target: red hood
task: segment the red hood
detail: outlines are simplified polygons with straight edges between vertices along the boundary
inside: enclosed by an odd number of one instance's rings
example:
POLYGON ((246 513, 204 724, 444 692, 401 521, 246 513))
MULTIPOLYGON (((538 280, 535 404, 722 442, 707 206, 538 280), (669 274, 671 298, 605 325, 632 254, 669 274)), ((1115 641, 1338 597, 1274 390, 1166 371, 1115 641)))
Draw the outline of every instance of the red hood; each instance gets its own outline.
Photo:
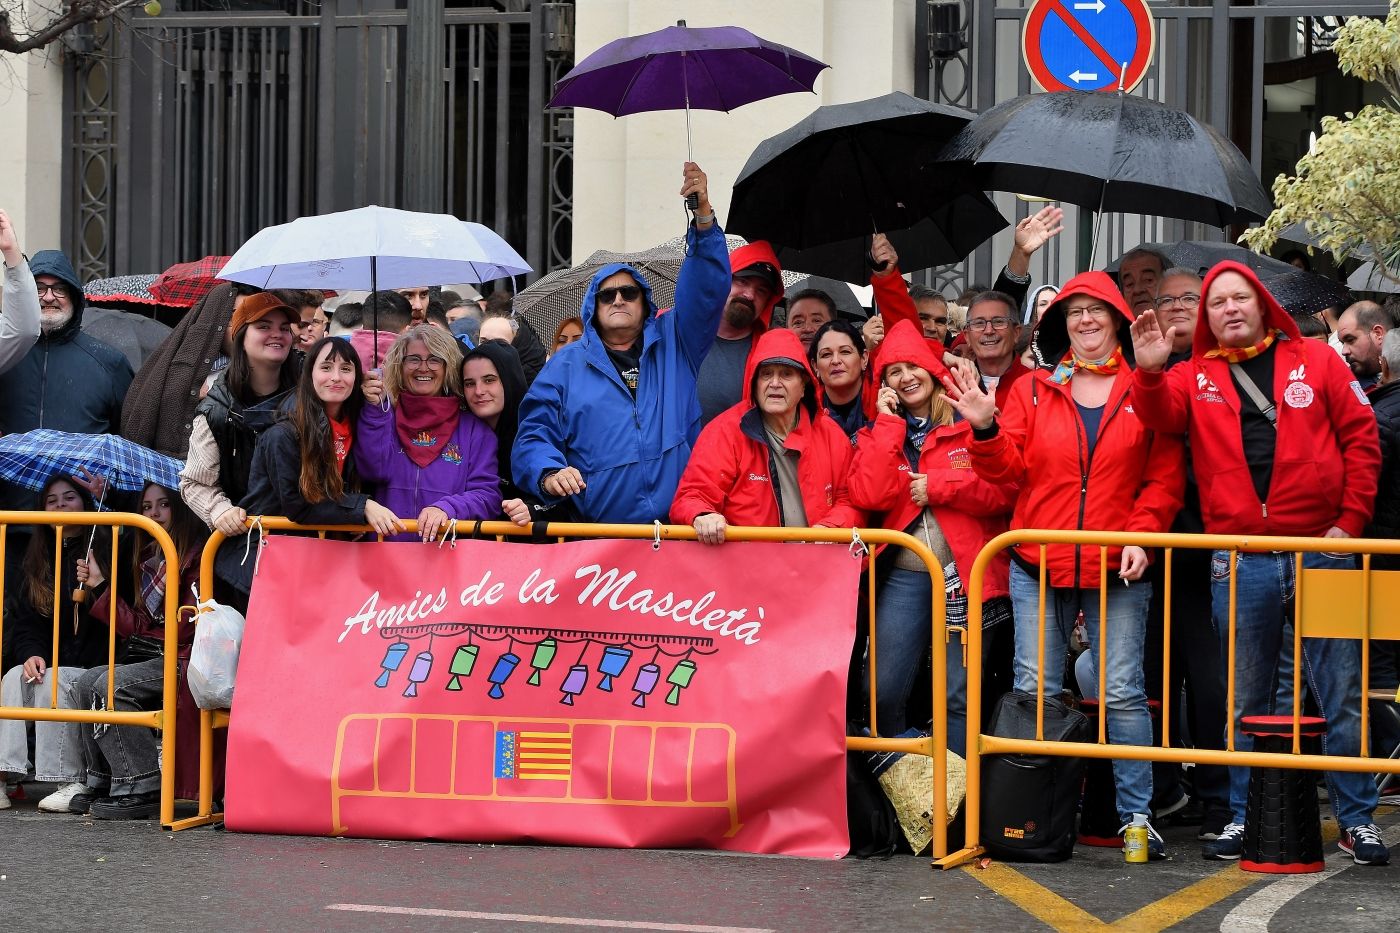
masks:
POLYGON ((1260 302, 1266 329, 1278 329, 1292 340, 1301 340, 1301 333, 1290 315, 1278 302, 1249 267, 1231 259, 1215 264, 1204 278, 1201 291, 1202 301, 1193 340, 1193 355, 1200 355, 1219 347, 1219 341, 1211 330, 1206 309, 1206 300, 1213 282, 1221 273, 1232 272, 1240 274, 1249 282, 1260 302))
POLYGON ((908 320, 900 320, 890 328, 878 349, 875 371, 877 386, 883 383, 884 370, 890 365, 900 362, 915 365, 926 370, 937 380, 944 369, 941 361, 936 357, 927 340, 916 326, 908 320))
POLYGON ((1129 362, 1133 360, 1130 327, 1135 317, 1112 278, 1103 271, 1088 271, 1075 276, 1064 285, 1053 303, 1049 305, 1036 326, 1034 339, 1043 360, 1052 367, 1058 363, 1069 349, 1069 340, 1063 306, 1072 298, 1083 295, 1102 301, 1118 314, 1117 332, 1120 346, 1129 362))
POLYGON ((784 296, 782 284, 781 266, 772 247, 767 241, 760 240, 735 249, 730 255, 730 269, 736 271, 759 262, 769 263, 778 272, 779 282, 767 307, 757 308, 756 327, 757 332, 765 331, 770 327, 773 309, 784 296))
POLYGON ((754 383, 761 361, 776 358, 786 358, 799 363, 806 374, 808 382, 803 401, 808 405, 810 415, 815 416, 820 410, 820 386, 800 340, 794 332, 784 327, 763 332, 755 342, 746 362, 745 372, 746 400, 754 405, 754 383))

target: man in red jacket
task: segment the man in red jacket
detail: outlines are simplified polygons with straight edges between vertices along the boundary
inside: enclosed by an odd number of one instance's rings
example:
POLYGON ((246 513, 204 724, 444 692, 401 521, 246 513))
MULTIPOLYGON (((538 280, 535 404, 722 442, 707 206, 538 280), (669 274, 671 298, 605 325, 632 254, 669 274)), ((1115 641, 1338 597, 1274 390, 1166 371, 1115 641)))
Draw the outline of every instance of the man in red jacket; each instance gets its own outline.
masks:
POLYGON ((819 405, 817 383, 796 334, 781 328, 760 335, 748 364, 745 380, 748 398, 724 412, 701 431, 670 508, 675 523, 693 524, 702 543, 722 544, 727 526, 852 527, 859 523, 862 515, 848 503, 847 481, 853 449, 843 430, 819 405))
MULTIPOLYGON (((1204 312, 1197 321, 1191 360, 1164 372, 1176 327, 1162 331, 1153 312, 1145 312, 1131 327, 1137 364, 1135 400, 1142 421, 1159 432, 1188 433, 1206 533, 1346 538, 1361 535, 1371 516, 1380 464, 1376 424, 1364 392, 1340 357, 1320 342, 1302 339, 1294 321, 1245 265, 1222 261, 1204 279, 1204 312)), ((1284 620, 1293 617, 1295 554, 1253 550, 1239 553, 1235 567, 1236 625, 1235 718, 1272 713, 1284 620)), ((1360 644, 1355 640, 1310 638, 1303 641, 1304 671, 1328 721, 1323 752, 1354 757, 1360 753, 1360 644)), ((1359 864, 1385 864, 1389 854, 1372 819, 1378 796, 1370 778, 1358 773, 1328 772, 1329 795, 1342 833, 1338 843, 1359 864)), ((1232 767, 1230 795, 1234 821, 1202 851, 1207 859, 1237 860, 1242 852, 1248 771, 1232 767)), ((1212 613, 1225 659, 1229 657, 1230 551, 1220 550, 1212 559, 1212 613)), ((1354 568, 1353 556, 1312 552, 1302 555, 1305 568, 1354 568)), ((1249 751, 1254 743, 1236 727, 1235 748, 1249 751)))

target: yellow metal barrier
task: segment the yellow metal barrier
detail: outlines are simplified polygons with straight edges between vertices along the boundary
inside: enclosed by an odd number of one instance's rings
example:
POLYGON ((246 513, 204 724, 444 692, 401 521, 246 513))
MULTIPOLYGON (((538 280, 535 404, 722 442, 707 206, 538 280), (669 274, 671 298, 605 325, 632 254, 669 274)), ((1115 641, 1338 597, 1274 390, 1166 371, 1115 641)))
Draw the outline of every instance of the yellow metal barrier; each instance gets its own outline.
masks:
MULTIPOLYGON (((931 606, 932 696, 934 715, 933 738, 879 738, 875 706, 875 633, 876 583, 873 573, 867 575, 870 718, 873 736, 847 736, 848 750, 903 752, 932 757, 934 814, 946 814, 947 742, 936 737, 946 736, 946 608, 942 566, 925 543, 909 535, 884 529, 731 527, 725 529, 726 541, 824 542, 862 548, 894 544, 908 549, 922 559, 933 581, 931 606)), ((609 538, 655 540, 696 540, 695 530, 689 525, 654 525, 549 523, 548 536, 557 540, 609 538)), ((217 821, 222 815, 213 809, 213 729, 227 727, 229 711, 204 711, 201 718, 200 800, 196 815, 170 826, 177 831, 217 821)), ((494 537, 498 540, 533 537, 533 531, 505 521, 460 521, 454 523, 457 535, 494 537)), ((283 531, 324 534, 331 532, 370 533, 368 526, 310 526, 297 524, 283 517, 249 517, 250 528, 259 525, 266 532, 283 531)), ((215 530, 202 555, 200 577, 201 602, 213 592, 215 555, 226 537, 215 530)), ((934 818, 933 856, 941 857, 947 854, 946 819, 934 818)), ((417 521, 404 520, 405 531, 416 532, 417 521)))
MULTIPOLYGON (((1371 554, 1400 554, 1400 540, 1172 534, 1020 529, 996 537, 981 550, 969 576, 968 593, 980 594, 989 565, 1000 552, 1019 543, 1040 546, 1039 604, 1038 705, 1036 740, 1008 739, 981 733, 981 671, 978 665, 969 666, 967 693, 967 786, 964 847, 934 860, 944 868, 955 867, 983 853, 980 843, 980 757, 993 754, 1032 754, 1255 767, 1270 767, 1374 773, 1400 773, 1400 760, 1368 758, 1369 639, 1376 637, 1400 640, 1400 618, 1374 609, 1396 604, 1389 600, 1400 597, 1400 573, 1371 570, 1371 554), (1106 548, 1136 546, 1162 549, 1164 626, 1163 694, 1169 695, 1170 674, 1172 550, 1182 548, 1230 551, 1229 630, 1227 674, 1227 748, 1219 750, 1170 747, 1170 710, 1164 702, 1161 746, 1107 745, 1105 702, 1098 704, 1097 743, 1045 742, 1043 727, 1046 593, 1045 547, 1066 543, 1100 550, 1100 618, 1105 617, 1108 585, 1106 548), (1291 552, 1295 559, 1293 748, 1291 754, 1235 751, 1234 747, 1235 715, 1236 560, 1240 552, 1291 552), (1353 638, 1361 641, 1361 748, 1359 757, 1302 754, 1300 737, 1302 646, 1303 637, 1353 638), (1304 570, 1302 552, 1361 554, 1360 570, 1304 570)), ((980 658, 982 607, 980 598, 969 599, 968 654, 980 658)), ((1104 696, 1106 663, 1098 663, 1099 696, 1104 696)))
MULTIPOLYGON (((54 585, 51 704, 49 708, 0 707, 0 719, 148 727, 162 731, 160 823, 168 825, 174 821, 174 765, 176 749, 176 700, 179 688, 178 661, 178 623, 165 625, 163 707, 154 711, 113 711, 116 646, 116 599, 111 600, 108 622, 107 705, 105 710, 59 709, 58 698, 60 677, 58 659, 62 610, 70 598, 62 590, 62 537, 55 534, 54 585)), ((116 585, 120 555, 119 536, 122 527, 138 529, 150 535, 162 549, 167 569, 165 619, 177 620, 179 608, 179 559, 174 544, 163 528, 143 515, 122 512, 76 513, 45 511, 0 511, 0 586, 4 583, 3 577, 10 526, 110 527, 112 536, 109 585, 116 585)), ((0 606, 0 640, 4 631, 4 608, 0 606)), ((81 603, 78 612, 88 611, 81 603)))

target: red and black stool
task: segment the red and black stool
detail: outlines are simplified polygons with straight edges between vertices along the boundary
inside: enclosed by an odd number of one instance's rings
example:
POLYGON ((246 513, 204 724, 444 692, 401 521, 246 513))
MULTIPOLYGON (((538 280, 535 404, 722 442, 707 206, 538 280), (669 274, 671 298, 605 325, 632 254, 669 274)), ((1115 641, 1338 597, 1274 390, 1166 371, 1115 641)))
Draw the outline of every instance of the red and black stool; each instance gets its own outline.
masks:
MULTIPOLYGON (((1252 767, 1250 775, 1241 867, 1247 871, 1284 874, 1322 872, 1324 864, 1315 771, 1269 767, 1252 767)), ((1242 730, 1255 738, 1254 751, 1288 754, 1292 751, 1293 716, 1245 716, 1241 721, 1242 730)), ((1326 732, 1326 720, 1318 717, 1305 716, 1300 719, 1300 734, 1311 746, 1326 732)))

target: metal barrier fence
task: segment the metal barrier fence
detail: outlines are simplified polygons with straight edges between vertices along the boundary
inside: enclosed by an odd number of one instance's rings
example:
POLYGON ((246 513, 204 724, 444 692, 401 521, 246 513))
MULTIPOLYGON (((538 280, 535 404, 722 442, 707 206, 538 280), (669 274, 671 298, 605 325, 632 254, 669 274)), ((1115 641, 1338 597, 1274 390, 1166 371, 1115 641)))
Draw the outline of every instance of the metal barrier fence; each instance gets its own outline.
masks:
MULTIPOLYGON (((725 529, 726 541, 826 542, 864 550, 877 545, 896 545, 906 548, 923 560, 933 582, 931 603, 932 701, 935 723, 946 722, 946 614, 943 569, 927 545, 908 534, 883 529, 731 527, 725 529)), ((875 574, 866 573, 867 599, 870 717, 872 736, 847 736, 847 750, 902 752, 932 757, 934 814, 946 813, 947 744, 932 737, 897 739, 879 737, 876 713, 875 615, 877 602, 875 574)), ((555 540, 607 538, 655 540, 697 540, 691 525, 651 525, 550 523, 545 534, 555 540)), ((228 727, 229 711, 204 711, 201 718, 200 761, 200 796, 195 816, 169 824, 176 831, 210 823, 222 818, 213 808, 213 729, 228 727)), ((452 524, 461 536, 527 539, 538 537, 533 530, 505 522, 458 521, 452 524)), ((262 516, 249 518, 250 527, 260 524, 264 532, 289 531, 325 535, 332 532, 365 533, 369 526, 301 526, 285 518, 262 516)), ((201 602, 213 593, 215 556, 226 537, 216 530, 204 548, 200 571, 201 602)), ((946 819, 934 819, 933 851, 937 856, 947 853, 946 819)), ((416 532, 417 521, 404 520, 405 531, 416 532)), ((944 734, 941 729, 934 729, 935 736, 944 734)))
MULTIPOLYGON (((107 694, 105 710, 62 709, 57 705, 60 686, 59 644, 64 604, 70 603, 70 595, 62 592, 63 570, 62 535, 55 532, 53 622, 50 706, 37 708, 0 706, 0 719, 146 727, 161 730, 161 824, 169 825, 174 819, 174 765, 176 749, 176 705, 179 686, 178 662, 179 602, 179 556, 167 532, 152 520, 139 514, 116 512, 89 513, 0 511, 0 586, 6 582, 3 577, 11 526, 81 527, 85 530, 94 527, 111 527, 109 586, 116 586, 121 549, 119 540, 122 527, 144 530, 162 549, 167 571, 165 591, 165 618, 172 621, 165 626, 163 699, 161 709, 150 711, 113 711, 116 656, 116 599, 111 599, 108 620, 107 694)), ((0 606, 0 640, 4 632, 4 612, 0 606)), ((87 612, 86 604, 77 602, 74 611, 87 612)))
MULTIPOLYGON (((969 576, 968 592, 980 595, 989 563, 1002 551, 1022 542, 1040 546, 1037 738, 1029 739, 1002 738, 981 732, 981 671, 978 665, 969 666, 967 682, 967 786, 964 847, 951 853, 935 851, 935 863, 947 869, 981 855, 981 757, 996 754, 1026 754, 1258 767, 1270 767, 1375 773, 1400 773, 1400 759, 1368 758, 1370 643, 1371 638, 1400 639, 1400 617, 1375 612, 1392 594, 1400 600, 1400 572, 1371 570, 1372 554, 1400 555, 1400 540, 1168 534, 1019 529, 997 536, 981 550, 969 576), (1045 566, 1046 546, 1055 544, 1097 548, 1100 556, 1099 607, 1101 621, 1106 615, 1108 585, 1107 548, 1133 545, 1160 549, 1163 566, 1164 648, 1163 695, 1168 697, 1171 678, 1171 585, 1174 548, 1229 550, 1229 630, 1227 674, 1227 740, 1225 750, 1170 747, 1170 705, 1164 701, 1161 745, 1145 746, 1107 744, 1106 703, 1099 702, 1096 743, 1044 742, 1043 720, 1046 598, 1049 587, 1045 566), (1293 750, 1288 754, 1239 751, 1234 748, 1237 563, 1240 552, 1278 552, 1291 554, 1295 572, 1293 628, 1293 750), (1359 757, 1302 754, 1300 737, 1302 644, 1304 638, 1350 638, 1361 641, 1360 683, 1361 746, 1359 757), (1361 555, 1361 568, 1356 570, 1304 569, 1302 555, 1305 551, 1361 555)), ((970 599, 967 638, 969 657, 980 658, 982 610, 980 599, 970 599)), ((1104 696, 1105 659, 1099 657, 1099 697, 1104 696)), ((946 811, 936 809, 934 819, 938 825, 946 811)))

